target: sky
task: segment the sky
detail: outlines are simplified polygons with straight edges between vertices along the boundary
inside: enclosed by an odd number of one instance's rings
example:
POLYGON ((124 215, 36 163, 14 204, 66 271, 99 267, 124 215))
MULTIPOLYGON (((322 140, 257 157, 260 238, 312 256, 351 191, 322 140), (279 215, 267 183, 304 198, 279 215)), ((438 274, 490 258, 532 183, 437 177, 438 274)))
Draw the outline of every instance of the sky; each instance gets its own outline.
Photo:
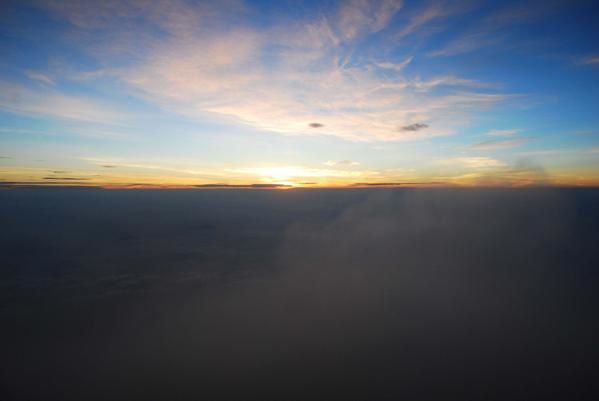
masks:
POLYGON ((113 188, 157 186, 182 187, 248 186, 255 188, 386 186, 526 186, 530 185, 599 186, 599 58, 599 5, 593 1, 342 1, 118 1, 5 1, 0 12, 0 185, 80 185, 113 188))

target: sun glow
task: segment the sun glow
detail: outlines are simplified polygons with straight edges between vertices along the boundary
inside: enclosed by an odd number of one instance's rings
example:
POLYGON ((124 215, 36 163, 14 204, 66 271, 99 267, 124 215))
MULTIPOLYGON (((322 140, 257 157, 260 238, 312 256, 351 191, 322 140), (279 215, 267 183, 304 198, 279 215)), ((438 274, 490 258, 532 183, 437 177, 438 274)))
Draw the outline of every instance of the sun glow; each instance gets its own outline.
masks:
POLYGON ((254 176, 262 182, 283 184, 296 186, 307 180, 311 181, 316 180, 320 180, 332 177, 343 177, 352 172, 344 172, 333 170, 312 168, 297 166, 270 166, 266 167, 254 167, 235 169, 230 172, 251 176, 254 176))
POLYGON ((275 167, 268 167, 246 168, 236 170, 239 172, 256 175, 266 179, 283 180, 288 180, 293 178, 312 177, 323 177, 330 176, 330 171, 324 170, 307 168, 298 166, 277 166, 275 167))

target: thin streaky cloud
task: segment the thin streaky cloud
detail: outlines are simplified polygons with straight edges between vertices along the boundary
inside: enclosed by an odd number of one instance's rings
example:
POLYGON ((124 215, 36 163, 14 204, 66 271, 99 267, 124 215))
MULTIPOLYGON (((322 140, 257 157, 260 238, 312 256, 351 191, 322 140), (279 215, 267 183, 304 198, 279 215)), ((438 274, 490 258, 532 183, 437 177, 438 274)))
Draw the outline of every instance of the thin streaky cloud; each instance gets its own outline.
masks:
POLYGON ((406 66, 410 64, 412 62, 413 58, 414 57, 410 57, 405 60, 401 62, 397 63, 389 62, 382 62, 374 63, 376 67, 378 67, 385 70, 392 70, 398 72, 400 72, 404 70, 406 66))
MULTIPOLYGON (((361 171, 342 169, 331 169, 315 168, 300 166, 273 166, 271 167, 246 167, 233 169, 229 170, 230 172, 262 177, 275 180, 281 180, 313 177, 330 178, 337 178, 361 176, 372 174, 372 171, 361 171)), ((337 165, 334 167, 342 167, 337 165)))
POLYGON ((583 58, 580 62, 580 64, 594 66, 599 66, 599 56, 590 56, 583 58))
POLYGON ((500 129, 502 130, 496 129, 494 129, 487 132, 486 135, 491 136, 512 136, 517 134, 522 130, 516 129, 500 129))
POLYGON ((447 86, 448 87, 458 87, 479 88, 483 89, 488 88, 497 88, 496 84, 486 82, 482 82, 471 79, 466 79, 449 75, 447 76, 441 76, 433 77, 427 80, 421 80, 420 78, 416 78, 409 83, 409 85, 418 91, 429 91, 437 87, 447 86))
POLYGON ((437 185, 443 185, 448 183, 441 181, 415 182, 405 181, 407 182, 359 182, 351 184, 351 186, 358 187, 382 187, 405 186, 410 186, 414 185, 418 186, 437 185))
MULTIPOLYGON (((195 119, 204 119, 209 116, 230 118, 232 123, 239 123, 276 133, 299 135, 330 135, 353 141, 412 140, 454 133, 464 114, 484 106, 480 91, 494 86, 487 83, 458 76, 423 78, 405 76, 402 71, 412 59, 361 62, 352 62, 353 49, 342 43, 369 37, 384 29, 401 9, 401 1, 363 2, 365 1, 342 2, 338 9, 327 15, 290 24, 257 27, 241 22, 233 27, 217 32, 208 25, 196 24, 194 18, 186 18, 185 8, 171 10, 169 15, 178 22, 175 27, 153 19, 158 12, 142 11, 146 18, 172 34, 166 38, 142 36, 147 43, 140 47, 138 42, 131 51, 138 56, 132 66, 104 71, 123 82, 136 94, 166 110, 195 119), (397 131, 396 127, 408 125, 415 119, 430 121, 435 120, 434 129, 412 132, 397 131), (443 87, 455 92, 439 97, 434 91, 443 87), (272 59, 265 64, 263 55, 266 50, 272 59), (146 52, 139 54, 139 47, 146 52)), ((68 16, 78 21, 77 26, 87 26, 83 21, 93 20, 94 29, 102 29, 102 19, 94 19, 92 10, 85 10, 85 16, 68 16)), ((217 18, 224 12, 213 4, 203 5, 205 14, 209 8, 217 18)), ((494 94, 486 100, 497 102, 503 100, 502 95, 494 94)), ((104 6, 98 6, 100 15, 108 12, 104 6)), ((119 47, 134 46, 120 42, 119 47)))
POLYGON ((519 138, 517 139, 503 139, 491 140, 485 141, 470 145, 470 148, 477 150, 492 150, 509 149, 517 147, 525 143, 527 140, 523 138, 519 138))
POLYGON ((52 90, 33 90, 17 85, 4 82, 0 82, 0 109, 8 112, 37 117, 50 117, 71 120, 102 123, 113 123, 125 120, 126 114, 109 105, 102 104, 92 98, 65 94, 52 90))
POLYGON ((373 1, 355 0, 349 0, 341 3, 338 13, 338 17, 336 25, 341 37, 347 41, 352 40, 359 36, 365 32, 370 32, 374 33, 380 31, 385 28, 393 17, 401 8, 403 4, 403 0, 377 0, 373 1))
POLYGON ((458 15, 467 13, 479 7, 478 2, 466 0, 467 1, 453 1, 449 2, 437 1, 433 1, 424 7, 413 13, 410 17, 407 23, 395 32, 394 39, 401 40, 410 35, 418 33, 426 26, 434 22, 458 15))
POLYGON ((424 25, 436 19, 446 15, 445 11, 439 3, 433 3, 426 8, 415 14, 411 17, 407 25, 399 30, 395 35, 395 38, 400 40, 409 35, 415 32, 424 25))
POLYGON ((269 189, 284 188, 288 188, 291 186, 287 184, 273 183, 265 183, 243 184, 224 184, 216 183, 214 184, 202 184, 194 185, 195 188, 199 188, 210 189, 210 188, 217 189, 225 189, 229 188, 236 189, 244 189, 242 188, 251 189, 269 189))
POLYGON ((378 182, 374 183, 366 182, 360 182, 352 184, 352 186, 375 186, 373 187, 382 186, 397 186, 404 185, 404 183, 386 182, 378 182))
POLYGON ((53 86, 55 85, 55 81, 49 77, 49 76, 42 73, 30 70, 25 70, 25 74, 29 79, 48 85, 53 86))
POLYGON ((521 24, 531 23, 549 14, 556 12, 562 5, 557 1, 548 1, 540 2, 536 1, 534 2, 517 3, 514 5, 509 5, 491 13, 485 17, 480 19, 478 23, 460 36, 455 38, 448 42, 441 48, 427 53, 431 57, 443 57, 456 56, 477 51, 491 47, 495 47, 506 42, 512 36, 511 32, 508 28, 521 24))
POLYGON ((349 160, 342 160, 338 161, 328 161, 324 163, 325 165, 330 166, 355 166, 360 165, 360 163, 355 161, 349 160))
POLYGON ((505 165, 504 163, 496 159, 482 156, 477 156, 473 157, 459 157, 441 160, 436 163, 443 165, 447 165, 460 166, 464 167, 477 169, 482 168, 489 168, 500 167, 505 165))
POLYGON ((452 40, 442 48, 428 53, 429 57, 439 57, 444 56, 444 57, 460 55, 498 44, 503 41, 503 37, 495 35, 490 35, 487 33, 474 33, 452 40))
POLYGON ((44 180, 48 180, 67 181, 85 181, 90 179, 91 178, 79 177, 43 177, 44 180))
POLYGON ((126 159, 120 159, 97 157, 80 157, 80 159, 95 165, 100 165, 104 168, 107 168, 104 166, 111 166, 134 169, 163 171, 184 174, 182 175, 196 176, 217 177, 227 175, 224 171, 218 169, 196 168, 186 168, 155 163, 156 162, 138 162, 126 159))

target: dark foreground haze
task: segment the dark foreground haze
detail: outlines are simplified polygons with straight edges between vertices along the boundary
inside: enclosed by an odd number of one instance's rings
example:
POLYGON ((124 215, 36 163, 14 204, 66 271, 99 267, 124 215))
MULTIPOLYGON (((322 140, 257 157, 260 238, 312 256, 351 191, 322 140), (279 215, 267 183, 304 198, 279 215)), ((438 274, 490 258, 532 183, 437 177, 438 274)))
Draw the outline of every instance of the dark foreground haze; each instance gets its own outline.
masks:
POLYGON ((386 400, 462 400, 599 399, 596 370, 599 358, 599 191, 555 189, 481 190, 425 189, 288 190, 160 190, 14 189, 0 191, 0 320, 0 399, 5 400, 386 400))

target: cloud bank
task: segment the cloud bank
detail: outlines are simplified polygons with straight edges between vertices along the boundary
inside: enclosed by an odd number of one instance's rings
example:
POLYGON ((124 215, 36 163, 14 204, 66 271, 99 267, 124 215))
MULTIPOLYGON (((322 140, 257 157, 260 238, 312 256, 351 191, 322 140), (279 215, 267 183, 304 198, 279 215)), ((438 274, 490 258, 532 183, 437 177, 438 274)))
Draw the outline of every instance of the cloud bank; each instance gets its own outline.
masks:
MULTIPOLYGON (((402 2, 389 0, 373 1, 354 0, 323 8, 320 15, 289 20, 281 17, 259 27, 251 23, 252 10, 237 2, 204 2, 194 6, 184 1, 148 4, 137 1, 90 3, 77 1, 48 3, 51 10, 70 21, 82 36, 105 32, 107 40, 94 46, 91 52, 100 59, 124 53, 134 60, 126 65, 107 65, 97 76, 110 76, 126 84, 132 92, 168 110, 194 118, 224 118, 260 129, 283 134, 304 135, 324 134, 355 141, 379 141, 408 140, 450 134, 464 124, 464 115, 504 100, 506 95, 485 91, 487 83, 456 76, 433 76, 425 78, 407 72, 414 57, 376 59, 359 55, 365 40, 383 48, 388 40, 386 31, 402 9, 402 2), (131 30, 137 35, 132 41, 131 30)), ((447 15, 440 8, 429 17, 415 22, 414 28, 437 15, 447 15)))

